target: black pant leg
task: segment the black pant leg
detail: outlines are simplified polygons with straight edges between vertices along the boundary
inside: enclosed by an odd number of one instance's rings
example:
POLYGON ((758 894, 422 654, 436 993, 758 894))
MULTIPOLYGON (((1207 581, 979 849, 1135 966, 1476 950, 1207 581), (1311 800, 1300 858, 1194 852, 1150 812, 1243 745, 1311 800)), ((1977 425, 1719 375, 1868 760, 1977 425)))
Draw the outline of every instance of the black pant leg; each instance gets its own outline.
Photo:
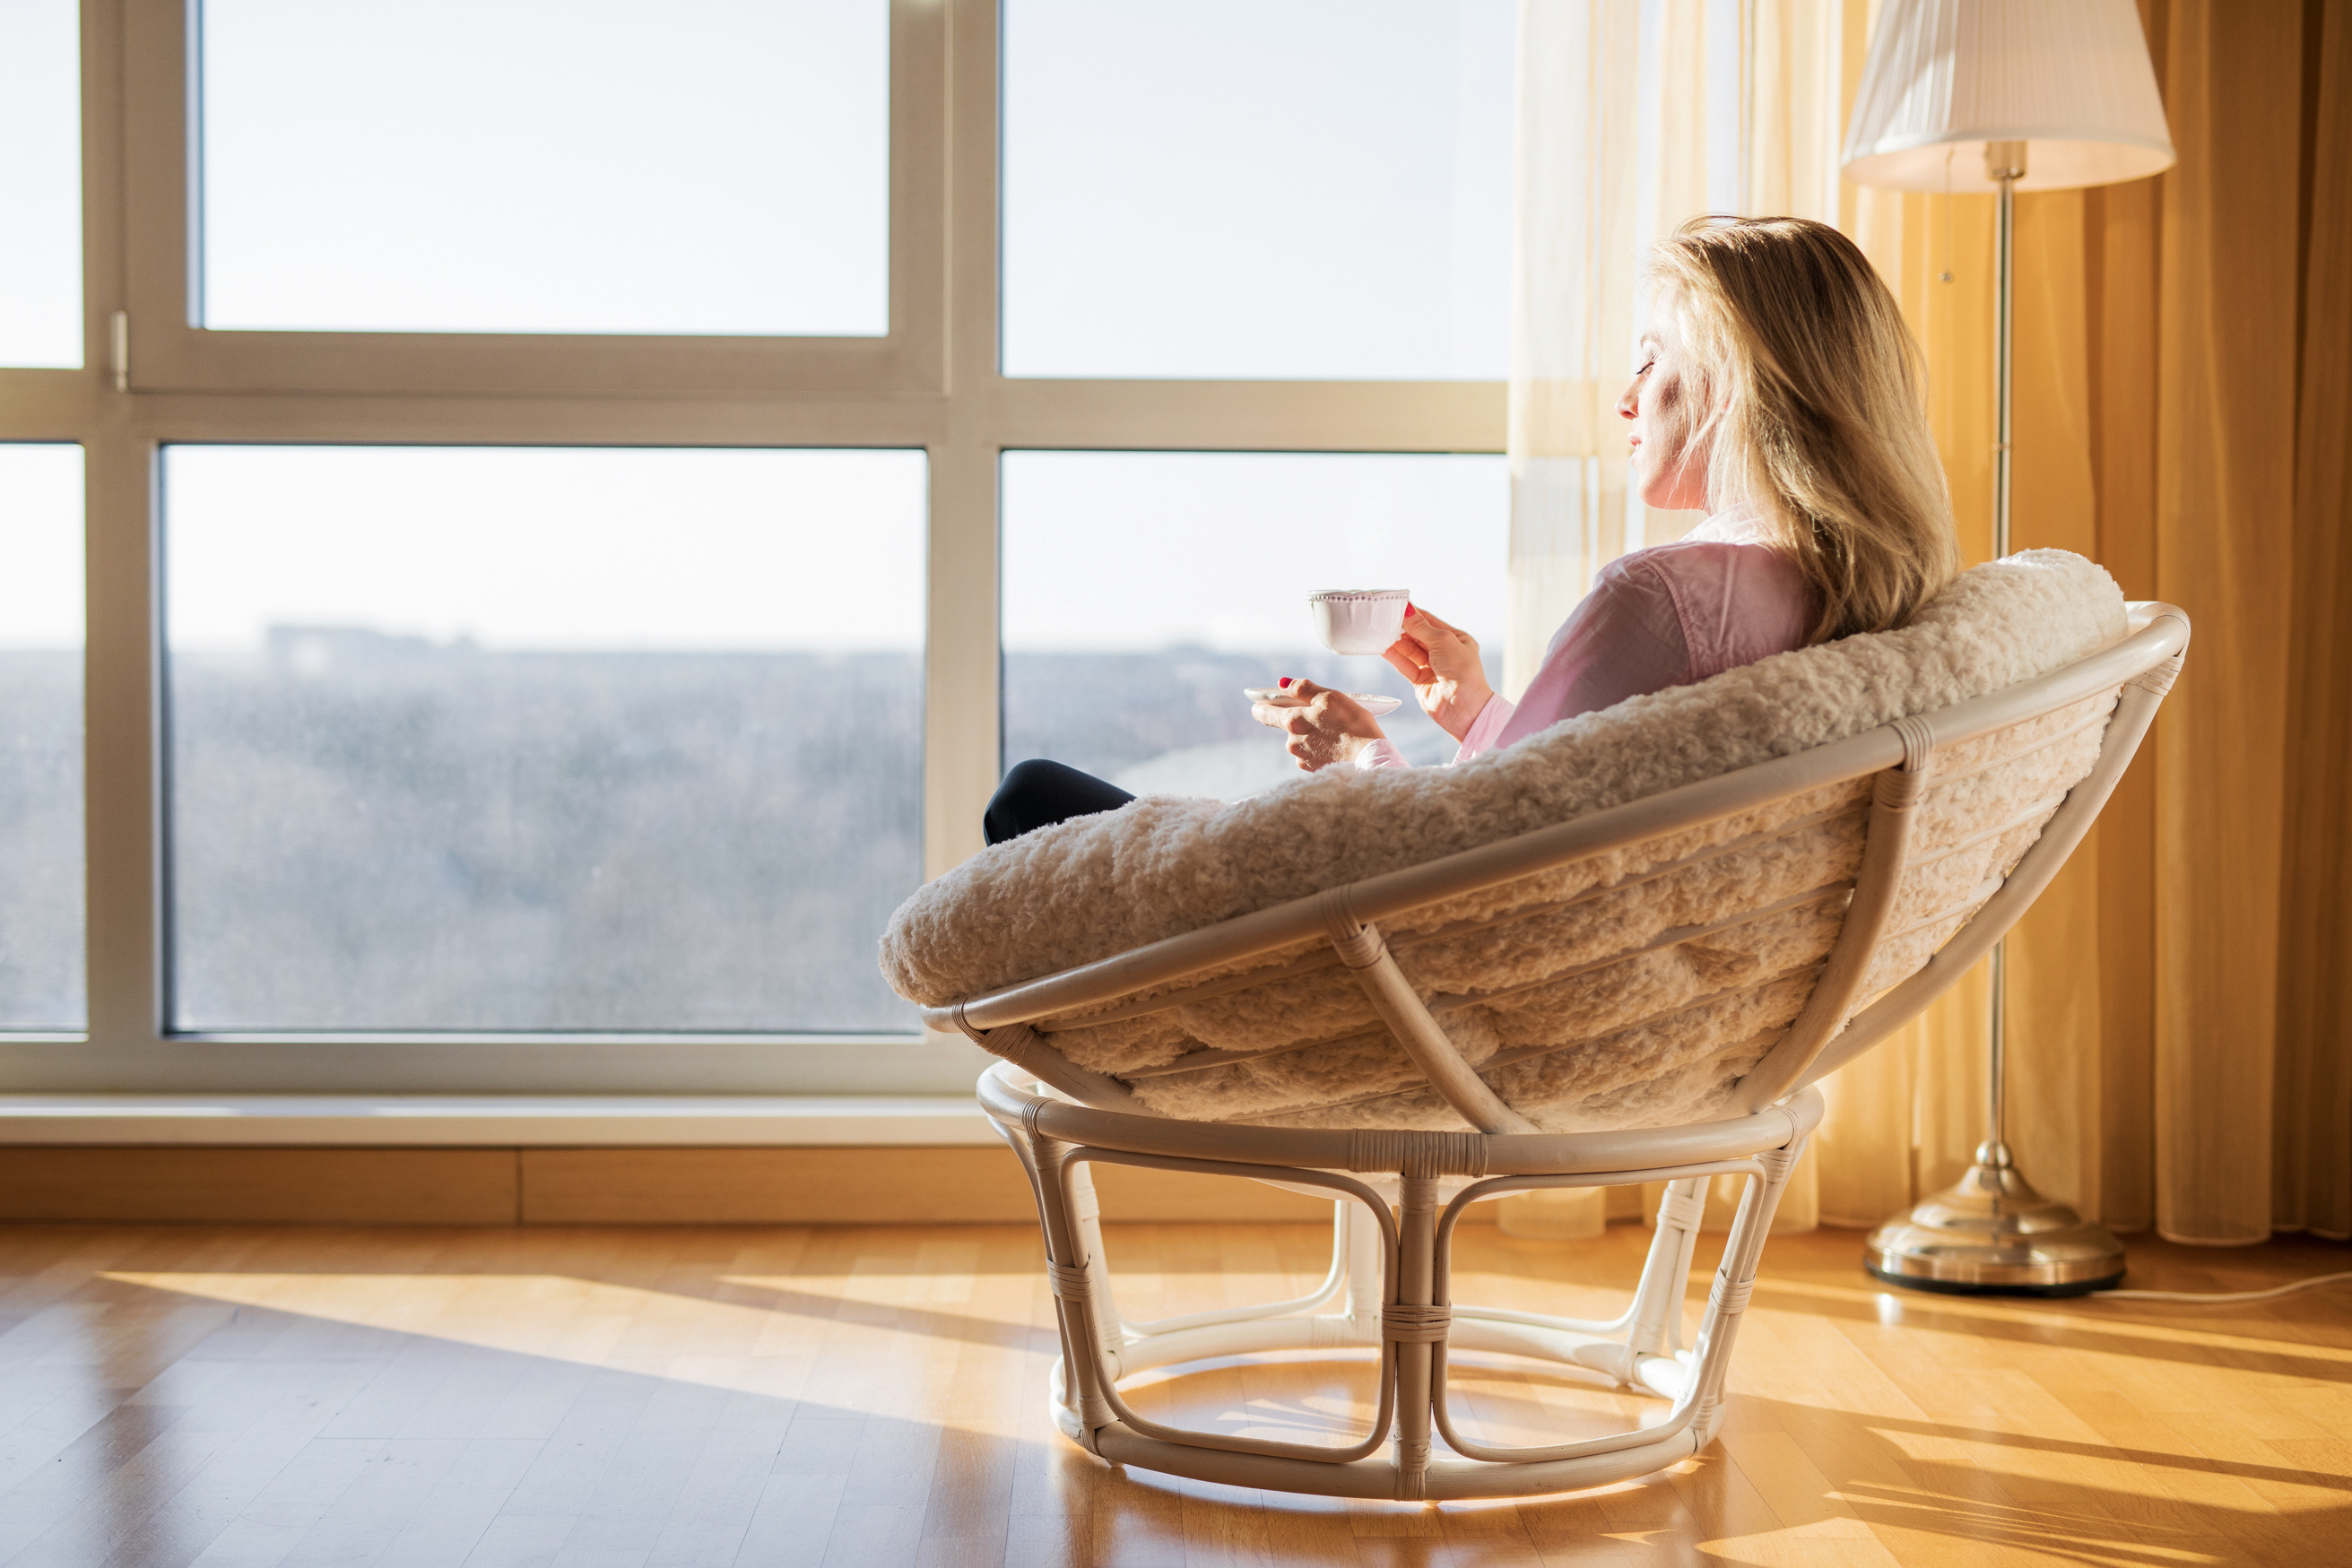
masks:
POLYGON ((1050 760, 1032 759, 1019 763, 1007 772, 985 810, 983 824, 987 841, 991 846, 1075 817, 1112 810, 1136 799, 1133 795, 1091 775, 1050 760))

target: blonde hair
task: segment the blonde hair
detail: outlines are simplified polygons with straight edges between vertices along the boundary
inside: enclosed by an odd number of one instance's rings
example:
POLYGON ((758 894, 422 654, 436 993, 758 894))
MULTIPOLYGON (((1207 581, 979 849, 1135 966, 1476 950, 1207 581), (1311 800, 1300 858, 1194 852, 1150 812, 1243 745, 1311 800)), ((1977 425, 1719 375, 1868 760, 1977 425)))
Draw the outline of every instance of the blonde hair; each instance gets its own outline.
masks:
POLYGON ((1702 381, 1707 415, 1692 438, 1713 434, 1706 480, 1711 505, 1743 500, 1758 512, 1774 544, 1794 559, 1815 591, 1820 612, 1811 642, 1901 626, 1958 571, 1957 543, 1945 477, 1925 411, 1923 359, 1894 298, 1858 247, 1837 229, 1809 219, 1696 218, 1656 246, 1650 269, 1662 305, 1673 308, 1702 381))

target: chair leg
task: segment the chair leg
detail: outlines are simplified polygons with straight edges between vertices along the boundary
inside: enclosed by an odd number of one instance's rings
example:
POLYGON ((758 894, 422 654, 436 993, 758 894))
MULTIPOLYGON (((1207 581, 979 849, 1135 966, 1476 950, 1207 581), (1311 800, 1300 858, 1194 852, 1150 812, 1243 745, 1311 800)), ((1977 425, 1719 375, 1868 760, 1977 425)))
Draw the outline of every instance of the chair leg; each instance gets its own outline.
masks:
POLYGON ((1384 1276, 1381 1236, 1371 1216, 1351 1200, 1342 1199, 1336 1203, 1341 1246, 1345 1249, 1347 1273, 1346 1312, 1349 1339, 1357 1343, 1379 1343, 1381 1336, 1381 1313, 1384 1276))
POLYGON ((1089 1309, 1099 1345, 1113 1360, 1114 1376, 1117 1373, 1116 1355, 1128 1339, 1118 1310, 1102 1238, 1099 1204, 1092 1180, 1090 1165, 1080 1165, 1071 1175, 1076 1236, 1090 1281, 1089 1309))
MULTIPOLYGON (((1398 1387, 1394 1450, 1397 1477, 1396 1499, 1409 1500, 1424 1498, 1432 1446, 1433 1346, 1428 1342, 1401 1342, 1395 1345, 1398 1387)), ((1407 1174, 1402 1177, 1397 1294, 1399 1306, 1429 1308, 1435 1300, 1434 1233, 1438 1208, 1434 1178, 1407 1174)))
POLYGON ((1670 1180, 1659 1209, 1655 1230, 1626 1320, 1625 1335, 1617 1344, 1592 1344, 1577 1352, 1577 1362, 1610 1375, 1625 1387, 1648 1387, 1643 1376, 1643 1358, 1673 1354, 1680 1349, 1683 1298, 1693 1249, 1704 1211, 1704 1196, 1708 1177, 1670 1180))
MULTIPOLYGON (((1097 1351, 1114 1351, 1118 1341, 1101 1339, 1094 1306, 1094 1281, 1101 1267, 1098 1258, 1086 1252, 1078 1218, 1066 1200, 1063 1164, 1069 1145, 1040 1136, 1029 1142, 1028 1155, 1047 1249, 1047 1272, 1055 1296, 1062 1350, 1060 1403, 1072 1417, 1063 1428, 1090 1452, 1099 1452, 1094 1434, 1117 1417, 1102 1392, 1103 1359, 1097 1351)), ((1082 1167, 1075 1176, 1082 1182, 1087 1175, 1082 1167)))
POLYGON ((1684 1293, 1693 1249, 1703 1220, 1707 1177, 1688 1177, 1668 1182, 1658 1209, 1655 1233, 1636 1293, 1633 1321, 1626 1342, 1630 1355, 1671 1354, 1681 1348, 1684 1293))
POLYGON ((1751 1298, 1760 1257, 1780 1197, 1807 1140, 1802 1134, 1788 1146, 1757 1156, 1766 1174, 1761 1181, 1751 1179, 1742 1197, 1715 1278, 1693 1361, 1688 1392, 1694 1402, 1693 1427, 1699 1448, 1711 1441, 1720 1425, 1724 1385, 1737 1329, 1751 1298))

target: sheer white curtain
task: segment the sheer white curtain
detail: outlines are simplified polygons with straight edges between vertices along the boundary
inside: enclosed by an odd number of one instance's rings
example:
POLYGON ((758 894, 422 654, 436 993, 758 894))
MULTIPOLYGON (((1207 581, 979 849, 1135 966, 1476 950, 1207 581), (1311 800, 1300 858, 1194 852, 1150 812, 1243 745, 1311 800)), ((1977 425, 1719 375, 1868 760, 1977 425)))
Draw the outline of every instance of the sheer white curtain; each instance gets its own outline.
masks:
POLYGON ((1680 536, 1696 517, 1646 511, 1625 489, 1624 434, 1614 405, 1627 381, 1643 312, 1639 274, 1653 239, 1701 213, 1770 212, 1836 219, 1843 0, 1523 0, 1520 7, 1513 356, 1509 440, 1513 496, 1510 613, 1504 656, 1506 693, 1516 696, 1535 672, 1549 639, 1602 566, 1626 550, 1680 536))
MULTIPOLYGON (((1697 514, 1651 512, 1627 493, 1624 430, 1614 406, 1629 378, 1644 308, 1640 274, 1649 244, 1691 217, 1712 211, 1838 218, 1837 155, 1846 93, 1849 0, 1521 0, 1518 23, 1514 330, 1508 446, 1512 487, 1510 595, 1504 658, 1505 693, 1516 697, 1537 670, 1550 637, 1603 566, 1627 550, 1680 537, 1697 514)), ((1816 1187, 1809 1157, 1783 1197, 1781 1228, 1809 1227, 1817 1220, 1816 1187)), ((1628 1190, 1612 1200, 1612 1212, 1630 1213, 1637 1198, 1628 1190)))
POLYGON ((1624 444, 1612 406, 1633 344, 1638 257, 1635 196, 1641 34, 1639 0, 1522 0, 1519 16, 1512 357, 1508 450, 1511 479, 1510 593, 1504 665, 1506 695, 1517 696, 1536 671, 1549 636, 1602 566, 1627 549, 1624 444))

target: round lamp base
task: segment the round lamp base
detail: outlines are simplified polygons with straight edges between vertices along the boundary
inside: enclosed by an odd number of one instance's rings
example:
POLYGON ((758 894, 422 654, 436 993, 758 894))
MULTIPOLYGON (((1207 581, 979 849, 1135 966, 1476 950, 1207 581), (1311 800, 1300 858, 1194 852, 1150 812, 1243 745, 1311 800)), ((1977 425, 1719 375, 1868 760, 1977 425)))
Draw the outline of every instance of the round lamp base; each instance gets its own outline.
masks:
POLYGON ((2041 1197, 2014 1169, 2006 1148, 1990 1144, 1959 1183, 1882 1224, 1865 1241, 1864 1266, 1873 1276, 1891 1285, 1944 1293, 2070 1296, 2114 1287, 2123 1280, 2125 1248, 2103 1225, 2082 1219, 2070 1207, 2041 1197))

